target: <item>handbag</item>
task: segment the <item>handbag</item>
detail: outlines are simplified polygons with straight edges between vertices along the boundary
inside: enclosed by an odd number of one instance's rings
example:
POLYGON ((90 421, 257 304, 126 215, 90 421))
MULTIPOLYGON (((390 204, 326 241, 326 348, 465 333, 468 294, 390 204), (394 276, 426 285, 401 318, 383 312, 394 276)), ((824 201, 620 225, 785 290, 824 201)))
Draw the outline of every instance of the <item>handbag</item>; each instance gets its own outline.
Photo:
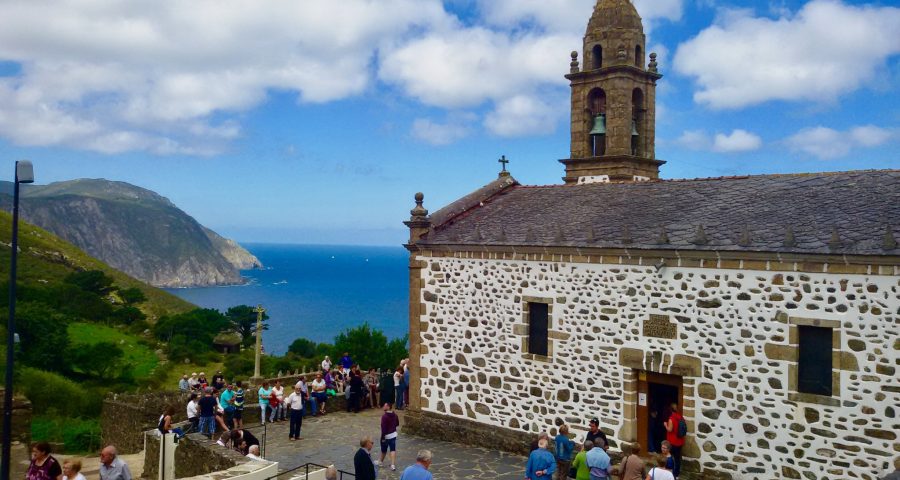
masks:
POLYGON ((575 467, 570 467, 568 474, 568 477, 571 478, 577 478, 577 468, 575 467))

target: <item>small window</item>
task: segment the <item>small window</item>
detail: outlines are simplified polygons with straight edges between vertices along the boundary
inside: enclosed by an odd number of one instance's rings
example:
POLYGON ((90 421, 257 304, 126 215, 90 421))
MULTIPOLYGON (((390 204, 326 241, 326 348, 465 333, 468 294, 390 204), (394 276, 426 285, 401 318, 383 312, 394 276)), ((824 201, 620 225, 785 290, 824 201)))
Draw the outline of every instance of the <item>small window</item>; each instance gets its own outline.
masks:
POLYGON ((548 341, 549 319, 549 305, 545 303, 529 303, 529 326, 528 353, 548 357, 548 341))
POLYGON ((643 64, 642 50, 640 46, 638 45, 636 46, 635 47, 635 54, 634 65, 639 68, 642 68, 643 64))
POLYGON ((826 396, 832 396, 832 361, 833 329, 827 328, 799 325, 798 330, 799 337, 798 392, 826 396))
POLYGON ((602 46, 598 44, 594 46, 592 51, 593 61, 593 69, 598 69, 602 68, 602 59, 603 55, 602 46))

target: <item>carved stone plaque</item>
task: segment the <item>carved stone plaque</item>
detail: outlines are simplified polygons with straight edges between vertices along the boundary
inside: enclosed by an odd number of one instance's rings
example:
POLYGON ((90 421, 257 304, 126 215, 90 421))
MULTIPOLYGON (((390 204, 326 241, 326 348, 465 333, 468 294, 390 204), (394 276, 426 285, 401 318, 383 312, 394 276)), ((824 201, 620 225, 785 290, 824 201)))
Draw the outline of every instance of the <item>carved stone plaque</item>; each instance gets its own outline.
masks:
POLYGON ((647 337, 651 337, 667 339, 677 339, 677 323, 671 322, 668 315, 651 314, 648 319, 643 322, 643 335, 647 337))

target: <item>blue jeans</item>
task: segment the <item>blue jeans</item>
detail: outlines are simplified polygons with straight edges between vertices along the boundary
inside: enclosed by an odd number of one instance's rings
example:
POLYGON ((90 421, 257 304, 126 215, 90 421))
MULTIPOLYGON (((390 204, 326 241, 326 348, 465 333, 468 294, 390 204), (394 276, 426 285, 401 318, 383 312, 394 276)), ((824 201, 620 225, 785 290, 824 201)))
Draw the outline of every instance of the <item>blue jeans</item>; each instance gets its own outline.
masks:
POLYGON ((200 429, 200 433, 205 434, 209 436, 213 435, 215 431, 215 420, 213 415, 209 417, 200 417, 200 423, 199 421, 200 429))
POLYGON ((395 389, 395 404, 397 409, 402 409, 403 405, 403 387, 401 386, 396 386, 395 389))
POLYGON ((309 400, 311 411, 311 413, 314 417, 317 413, 317 403, 318 403, 315 397, 315 396, 310 395, 309 400))

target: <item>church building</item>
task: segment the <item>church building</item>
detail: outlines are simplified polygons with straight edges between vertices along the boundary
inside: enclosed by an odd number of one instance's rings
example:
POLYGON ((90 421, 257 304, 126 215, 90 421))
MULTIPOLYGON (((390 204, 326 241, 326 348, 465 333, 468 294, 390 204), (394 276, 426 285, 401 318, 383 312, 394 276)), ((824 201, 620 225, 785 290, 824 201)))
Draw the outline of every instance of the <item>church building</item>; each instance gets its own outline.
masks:
POLYGON ((584 440, 589 418, 598 418, 614 452, 629 442, 653 447, 656 420, 673 400, 680 406, 688 424, 682 478, 718 479, 829 478, 874 480, 892 471, 900 446, 900 170, 769 175, 683 180, 660 180, 655 148, 655 87, 661 78, 654 53, 647 55, 641 18, 630 0, 598 0, 589 22, 581 55, 573 51, 568 78, 571 84, 571 146, 561 185, 523 186, 505 169, 489 184, 429 215, 419 193, 409 221, 411 386, 405 431, 522 453, 540 431, 554 435, 562 422, 569 425, 578 443, 584 440))

